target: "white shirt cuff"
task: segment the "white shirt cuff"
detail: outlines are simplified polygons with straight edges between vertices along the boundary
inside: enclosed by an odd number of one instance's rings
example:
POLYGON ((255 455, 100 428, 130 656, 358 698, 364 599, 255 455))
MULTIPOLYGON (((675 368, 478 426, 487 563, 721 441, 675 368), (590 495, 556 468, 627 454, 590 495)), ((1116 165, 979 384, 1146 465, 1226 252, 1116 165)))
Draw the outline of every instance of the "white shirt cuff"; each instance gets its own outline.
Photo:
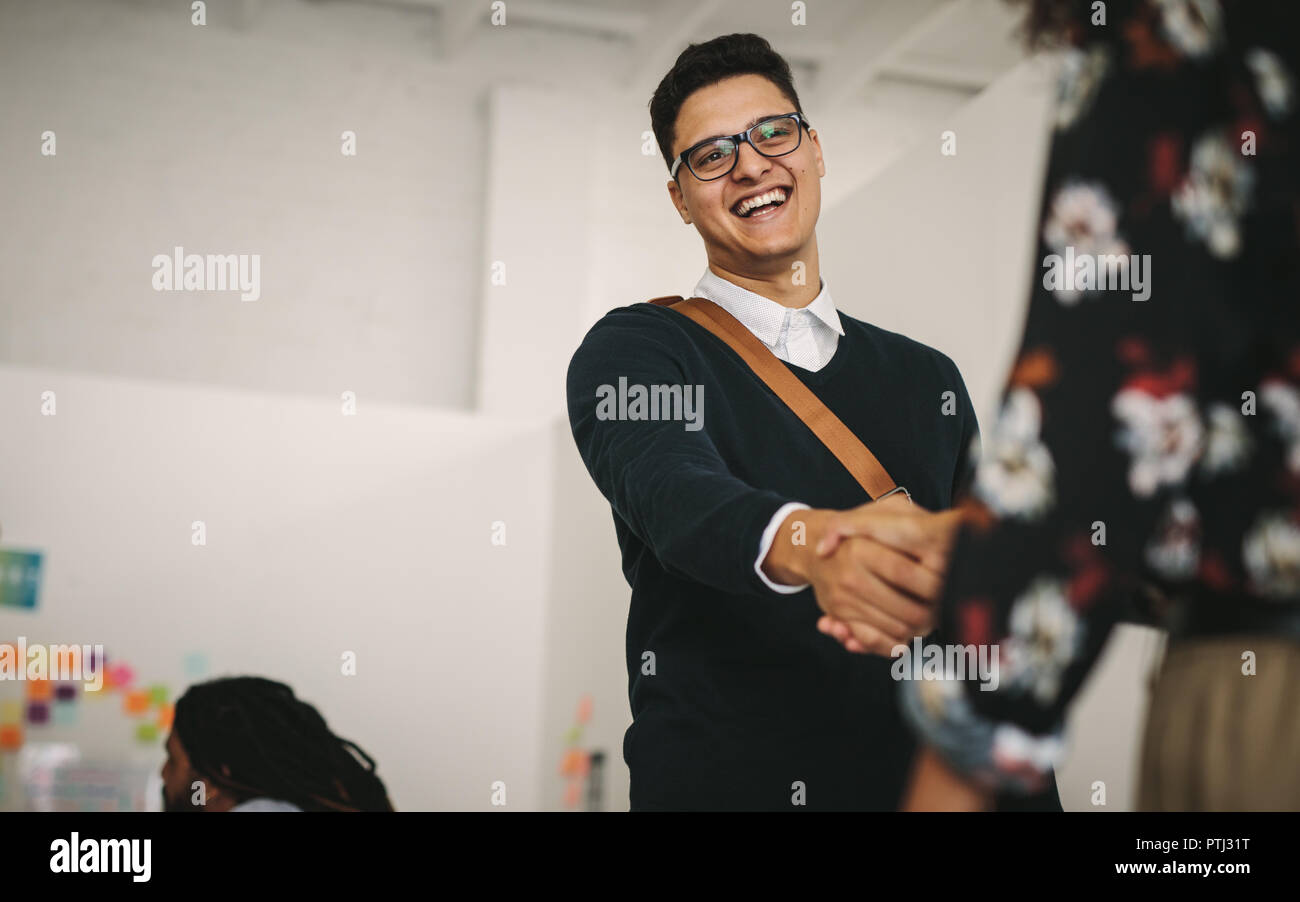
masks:
POLYGON ((755 562, 755 570, 760 578, 772 591, 782 594, 795 594, 807 588, 810 584, 805 584, 794 586, 784 585, 773 582, 763 571, 762 564, 769 552, 775 539, 778 530, 786 517, 796 510, 811 510, 812 508, 805 504, 792 502, 783 506, 776 512, 766 528, 761 538, 758 556, 755 562))

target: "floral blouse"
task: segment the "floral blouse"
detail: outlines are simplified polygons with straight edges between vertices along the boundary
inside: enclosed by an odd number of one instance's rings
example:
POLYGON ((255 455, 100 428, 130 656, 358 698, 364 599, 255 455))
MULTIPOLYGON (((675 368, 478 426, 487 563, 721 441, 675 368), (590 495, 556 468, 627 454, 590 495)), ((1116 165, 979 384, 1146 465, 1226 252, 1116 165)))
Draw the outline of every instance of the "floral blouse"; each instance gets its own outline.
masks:
POLYGON ((931 679, 901 681, 904 709, 922 737, 956 768, 989 787, 1025 792, 1039 789, 1060 753, 1062 719, 1118 619, 1131 619, 1134 598, 1165 599, 1142 609, 1148 620, 1161 625, 1182 605, 1300 605, 1300 211, 1296 4, 1222 0, 1149 0, 1131 3, 1106 26, 1083 23, 1074 32, 1061 80, 1039 230, 1039 260, 1021 346, 995 427, 986 435, 972 491, 972 519, 957 541, 941 610, 938 643, 996 649, 996 683, 947 654, 931 679))

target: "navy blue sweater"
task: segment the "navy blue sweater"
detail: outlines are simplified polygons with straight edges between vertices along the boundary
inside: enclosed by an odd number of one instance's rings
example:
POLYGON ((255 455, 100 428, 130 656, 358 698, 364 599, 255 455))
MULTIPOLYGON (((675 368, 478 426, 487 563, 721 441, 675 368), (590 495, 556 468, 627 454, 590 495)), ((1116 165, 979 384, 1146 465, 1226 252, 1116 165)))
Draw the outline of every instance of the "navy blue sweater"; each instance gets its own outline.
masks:
MULTIPOLYGON (((804 810, 892 809, 898 805, 915 742, 900 717, 887 658, 851 654, 814 628, 820 612, 810 589, 792 595, 772 592, 754 569, 763 531, 781 505, 795 500, 819 508, 851 509, 870 498, 836 459, 725 343, 680 313, 644 303, 609 312, 590 330, 568 366, 567 389, 571 428, 586 467, 612 507, 625 575, 632 589, 626 644, 632 723, 623 740, 634 809, 799 810, 792 800, 801 796, 804 810), (659 419, 610 419, 621 377, 631 386, 677 386, 703 395, 701 429, 661 408, 659 419)), ((817 373, 786 364, 875 454, 897 483, 907 487, 917 503, 931 510, 947 508, 967 474, 967 452, 978 427, 962 378, 952 360, 934 349, 840 313, 845 332, 831 361, 817 373)))

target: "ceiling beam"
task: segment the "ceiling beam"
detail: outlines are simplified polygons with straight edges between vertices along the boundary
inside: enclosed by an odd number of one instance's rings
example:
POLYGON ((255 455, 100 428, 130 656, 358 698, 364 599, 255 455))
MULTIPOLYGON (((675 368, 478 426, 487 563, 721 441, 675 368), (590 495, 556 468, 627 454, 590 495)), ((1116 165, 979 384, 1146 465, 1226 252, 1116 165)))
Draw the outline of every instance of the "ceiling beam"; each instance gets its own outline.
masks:
MULTIPOLYGON (((594 5, 536 0, 508 0, 505 4, 506 26, 517 23, 559 28, 575 32, 586 32, 633 39, 648 27, 649 17, 645 13, 604 8, 594 5)), ((480 23, 489 20, 492 13, 492 0, 385 0, 385 4, 424 9, 435 9, 450 23, 454 23, 460 30, 450 28, 451 39, 466 35, 463 22, 471 22, 470 31, 480 23)))
POLYGON ((937 59, 902 58, 891 62, 879 72, 877 77, 906 81, 976 93, 984 90, 1000 76, 1003 70, 996 67, 952 63, 937 59))
POLYGON ((695 38, 704 23, 721 9, 724 0, 670 0, 659 5, 651 23, 636 36, 628 53, 626 67, 621 81, 624 88, 636 91, 651 88, 670 67, 682 50, 695 38))
POLYGON ((869 82, 900 62, 905 54, 971 7, 971 0, 888 0, 879 0, 870 6, 819 70, 814 95, 817 107, 824 110, 840 106, 857 96, 869 82))
POLYGON ((460 3, 443 3, 438 8, 438 32, 439 56, 446 61, 454 58, 469 42, 471 36, 478 26, 487 18, 490 7, 489 3, 481 3, 476 0, 464 0, 460 3))

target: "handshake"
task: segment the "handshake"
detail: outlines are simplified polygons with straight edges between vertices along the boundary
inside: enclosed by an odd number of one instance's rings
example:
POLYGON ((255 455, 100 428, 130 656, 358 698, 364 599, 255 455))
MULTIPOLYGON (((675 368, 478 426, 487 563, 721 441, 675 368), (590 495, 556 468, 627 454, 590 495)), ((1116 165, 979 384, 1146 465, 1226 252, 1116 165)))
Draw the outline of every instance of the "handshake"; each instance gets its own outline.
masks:
POLYGON ((891 650, 931 631, 935 622, 935 610, 961 515, 956 509, 933 513, 914 505, 905 495, 898 494, 845 511, 819 509, 795 511, 785 519, 761 567, 774 582, 790 585, 810 583, 823 614, 817 628, 841 642, 848 651, 891 656, 891 650))

